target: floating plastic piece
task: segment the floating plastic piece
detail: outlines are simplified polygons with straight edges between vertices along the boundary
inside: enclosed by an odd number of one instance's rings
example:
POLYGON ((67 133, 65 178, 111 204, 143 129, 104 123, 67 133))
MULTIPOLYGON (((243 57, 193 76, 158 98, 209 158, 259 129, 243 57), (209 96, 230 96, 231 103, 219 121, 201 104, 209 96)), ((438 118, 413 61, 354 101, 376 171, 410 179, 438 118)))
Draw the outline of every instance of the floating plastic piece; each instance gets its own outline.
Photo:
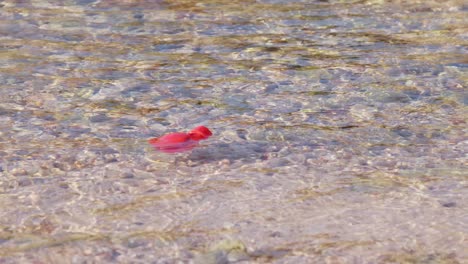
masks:
POLYGON ((203 126, 199 126, 187 133, 178 132, 167 134, 161 137, 157 138, 153 138, 149 140, 149 143, 155 147, 159 151, 167 153, 175 153, 187 151, 192 149, 198 145, 198 141, 207 139, 213 134, 207 127, 203 126))

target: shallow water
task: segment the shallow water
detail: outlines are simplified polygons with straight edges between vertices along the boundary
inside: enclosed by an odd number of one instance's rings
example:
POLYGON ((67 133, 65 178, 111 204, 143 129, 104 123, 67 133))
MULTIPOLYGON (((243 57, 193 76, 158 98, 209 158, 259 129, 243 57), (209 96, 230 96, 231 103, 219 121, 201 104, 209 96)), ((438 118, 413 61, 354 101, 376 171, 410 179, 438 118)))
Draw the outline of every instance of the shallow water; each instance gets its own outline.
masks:
POLYGON ((40 0, 36 1, 0 1, 0 221, 0 263, 8 263, 430 263, 467 263, 468 224, 467 137, 467 5, 462 1, 283 1, 190 1, 105 1, 81 0, 60 2, 40 0), (172 155, 157 153, 146 140, 172 131, 187 131, 199 125, 208 126, 215 134, 191 152, 172 155))

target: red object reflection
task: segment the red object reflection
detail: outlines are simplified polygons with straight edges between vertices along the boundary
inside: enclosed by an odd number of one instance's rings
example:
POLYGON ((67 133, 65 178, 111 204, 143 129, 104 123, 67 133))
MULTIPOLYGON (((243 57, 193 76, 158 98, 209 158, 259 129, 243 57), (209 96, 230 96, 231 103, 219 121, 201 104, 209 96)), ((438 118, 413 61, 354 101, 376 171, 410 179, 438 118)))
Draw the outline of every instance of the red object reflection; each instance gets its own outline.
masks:
POLYGON ((149 140, 149 143, 154 146, 158 150, 167 153, 175 153, 187 151, 192 149, 198 145, 198 141, 206 139, 210 137, 212 133, 207 127, 203 126, 199 126, 187 133, 177 132, 168 134, 158 138, 153 138, 149 140))

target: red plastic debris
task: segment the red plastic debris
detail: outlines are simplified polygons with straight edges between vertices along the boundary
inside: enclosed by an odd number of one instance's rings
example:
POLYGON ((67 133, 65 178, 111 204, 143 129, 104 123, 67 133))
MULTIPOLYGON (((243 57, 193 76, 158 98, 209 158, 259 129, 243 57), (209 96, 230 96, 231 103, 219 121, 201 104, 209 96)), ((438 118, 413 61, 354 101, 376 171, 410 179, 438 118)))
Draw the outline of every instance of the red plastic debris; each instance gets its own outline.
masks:
POLYGON ((153 138, 148 141, 153 146, 158 150, 167 153, 174 153, 187 151, 192 149, 198 145, 198 141, 206 139, 210 137, 212 133, 207 127, 203 126, 198 126, 192 130, 188 133, 177 132, 168 134, 158 138, 153 138))

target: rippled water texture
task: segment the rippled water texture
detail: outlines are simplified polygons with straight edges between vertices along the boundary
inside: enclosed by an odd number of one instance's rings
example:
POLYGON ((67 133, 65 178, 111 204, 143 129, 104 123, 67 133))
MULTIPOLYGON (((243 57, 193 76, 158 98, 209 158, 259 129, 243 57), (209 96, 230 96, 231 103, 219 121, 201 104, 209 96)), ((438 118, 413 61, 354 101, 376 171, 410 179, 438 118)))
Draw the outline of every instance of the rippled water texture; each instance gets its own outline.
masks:
POLYGON ((0 263, 385 263, 468 263, 468 230, 467 131, 468 5, 462 0, 436 1, 370 0, 354 1, 328 0, 312 1, 252 0, 239 1, 143 0, 118 0, 17 1, 0 1, 0 263), (213 130, 213 136, 189 152, 173 155, 156 152, 146 140, 176 131, 186 132, 202 124, 213 130))

